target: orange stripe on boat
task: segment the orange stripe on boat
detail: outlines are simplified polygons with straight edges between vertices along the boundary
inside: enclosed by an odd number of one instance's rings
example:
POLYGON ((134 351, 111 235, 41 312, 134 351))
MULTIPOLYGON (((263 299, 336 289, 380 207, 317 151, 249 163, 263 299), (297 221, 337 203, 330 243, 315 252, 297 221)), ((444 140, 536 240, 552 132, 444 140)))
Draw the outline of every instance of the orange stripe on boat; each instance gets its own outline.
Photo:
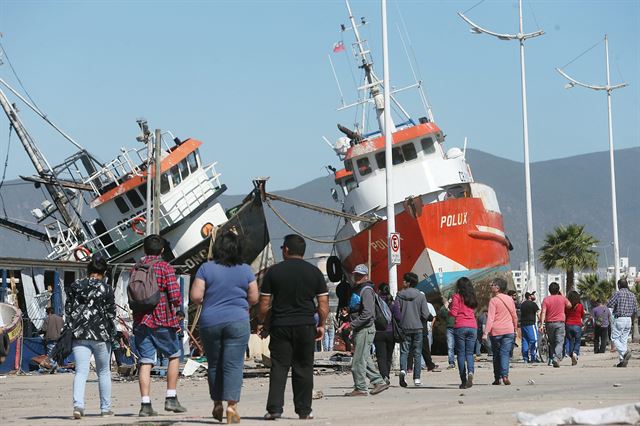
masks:
POLYGON ((342 169, 335 172, 335 181, 337 182, 342 179, 353 175, 353 172, 349 171, 345 170, 347 169, 342 169))
MULTIPOLYGON (((186 140, 180 145, 174 148, 161 162, 161 173, 163 173, 179 163, 200 146, 202 142, 191 138, 186 140)), ((90 203, 90 207, 94 208, 119 196, 145 183, 146 181, 147 173, 146 171, 140 176, 133 176, 116 187, 96 198, 90 203)))
MULTIPOLYGON (((441 131, 435 123, 425 123, 409 127, 393 133, 393 144, 397 144, 405 141, 430 134, 435 134, 441 131)), ((380 136, 371 140, 366 140, 349 148, 345 157, 346 160, 382 149, 385 145, 385 140, 384 136, 380 136)))

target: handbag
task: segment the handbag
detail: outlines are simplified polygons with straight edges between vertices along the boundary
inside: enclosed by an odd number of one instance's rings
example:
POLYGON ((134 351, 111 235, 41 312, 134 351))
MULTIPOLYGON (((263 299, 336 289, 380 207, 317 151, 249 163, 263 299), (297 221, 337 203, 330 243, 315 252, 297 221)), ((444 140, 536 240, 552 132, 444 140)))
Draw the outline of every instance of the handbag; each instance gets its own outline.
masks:
POLYGON ((70 327, 65 327, 51 353, 51 359, 55 360, 59 365, 64 365, 64 360, 72 353, 73 332, 70 327))
POLYGON ((392 316, 392 325, 393 341, 396 343, 400 343, 404 341, 405 337, 404 331, 403 331, 395 317, 396 316, 392 316))

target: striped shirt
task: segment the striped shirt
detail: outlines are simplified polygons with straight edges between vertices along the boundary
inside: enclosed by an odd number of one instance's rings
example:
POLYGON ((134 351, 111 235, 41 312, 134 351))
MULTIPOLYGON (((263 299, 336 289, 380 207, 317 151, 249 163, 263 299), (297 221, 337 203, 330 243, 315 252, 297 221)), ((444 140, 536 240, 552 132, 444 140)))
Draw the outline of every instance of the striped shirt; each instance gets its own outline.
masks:
POLYGON ((627 288, 622 288, 614 294, 606 305, 613 310, 613 314, 615 318, 624 317, 632 317, 636 315, 638 310, 636 296, 627 288))

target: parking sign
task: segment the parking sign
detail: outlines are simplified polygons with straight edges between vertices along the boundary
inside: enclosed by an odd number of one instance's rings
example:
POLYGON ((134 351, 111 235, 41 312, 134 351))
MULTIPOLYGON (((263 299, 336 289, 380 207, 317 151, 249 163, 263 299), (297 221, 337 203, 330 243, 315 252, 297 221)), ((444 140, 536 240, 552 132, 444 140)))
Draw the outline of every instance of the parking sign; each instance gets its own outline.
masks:
POLYGON ((391 233, 389 237, 389 248, 391 263, 396 265, 401 263, 400 235, 400 233, 391 233))

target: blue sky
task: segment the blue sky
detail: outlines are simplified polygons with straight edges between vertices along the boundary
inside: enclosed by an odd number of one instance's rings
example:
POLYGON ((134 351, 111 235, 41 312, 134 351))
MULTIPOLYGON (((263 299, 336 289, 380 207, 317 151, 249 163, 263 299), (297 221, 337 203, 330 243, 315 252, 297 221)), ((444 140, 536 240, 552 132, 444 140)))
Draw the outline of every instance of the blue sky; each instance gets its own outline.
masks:
MULTIPOLYGON (((339 31, 339 25, 348 21, 343 1, 58 1, 0 0, 0 39, 27 90, 48 116, 102 160, 112 159, 122 146, 136 146, 137 118, 145 117, 153 128, 168 129, 182 138, 193 137, 206 142, 202 152, 207 161, 215 161, 232 195, 249 191, 251 176, 271 176, 270 190, 290 188, 326 174, 324 165, 339 163, 321 136, 333 141, 340 136, 335 123, 352 126, 354 111, 336 112, 340 99, 327 57, 333 44, 343 38, 348 48, 352 37, 339 31)), ((568 63, 609 33, 612 82, 629 82, 630 86, 613 93, 614 135, 616 149, 640 145, 640 2, 636 0, 525 1, 525 32, 545 29, 546 35, 526 42, 531 158, 534 162, 608 149, 605 94, 584 89, 564 90, 564 80, 553 68, 568 63)), ((518 44, 472 34, 456 13, 471 8, 478 1, 388 1, 392 85, 400 87, 414 81, 396 29, 402 16, 437 122, 447 135, 446 147, 461 146, 466 135, 470 147, 521 162, 523 157, 518 44)), ((497 32, 517 33, 517 1, 487 0, 466 13, 475 22, 497 32)), ((373 51, 378 75, 382 75, 379 1, 351 1, 355 17, 365 16, 369 22, 363 33, 373 51)), ((602 43, 564 69, 577 79, 596 84, 605 83, 604 47, 602 43)), ((52 163, 72 152, 71 146, 42 125, 23 107, 26 125, 52 163)), ((347 102, 357 98, 346 54, 332 54, 347 102)), ((33 172, 30 163, 13 138, 7 178, 33 172)), ((417 96, 412 92, 399 98, 415 118, 424 115, 417 96)), ((5 57, 0 77, 17 87, 5 57)), ((0 159, 4 160, 8 138, 7 126, 0 134, 0 159)))

